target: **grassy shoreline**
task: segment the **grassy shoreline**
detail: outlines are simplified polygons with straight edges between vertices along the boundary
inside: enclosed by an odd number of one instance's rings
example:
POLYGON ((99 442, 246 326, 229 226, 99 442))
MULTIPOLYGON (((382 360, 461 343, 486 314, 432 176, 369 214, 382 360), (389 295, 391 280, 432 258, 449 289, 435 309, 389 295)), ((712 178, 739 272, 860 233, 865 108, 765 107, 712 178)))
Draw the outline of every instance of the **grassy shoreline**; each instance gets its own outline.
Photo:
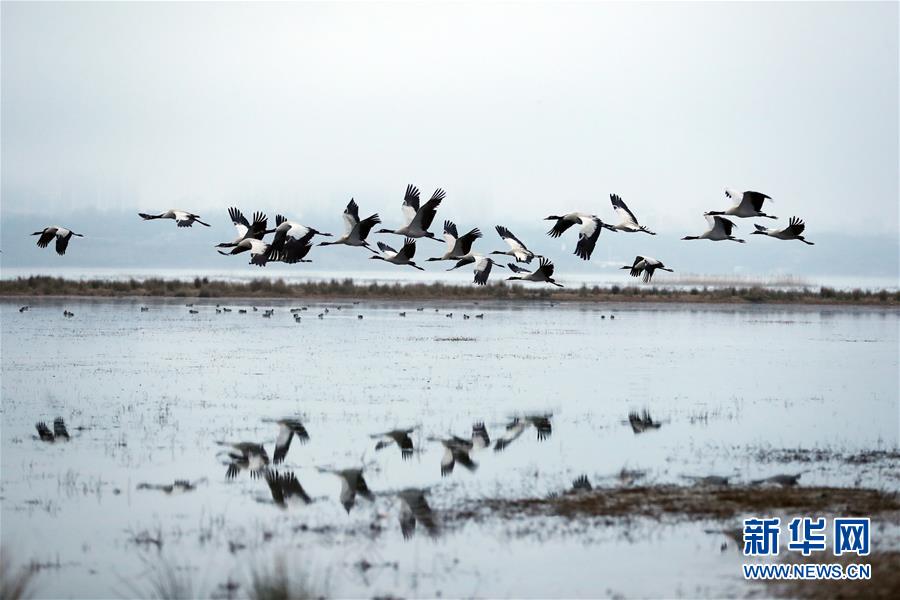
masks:
POLYGON ((738 287, 668 289, 649 286, 584 286, 564 289, 528 287, 500 282, 483 287, 450 285, 441 283, 392 284, 355 282, 351 279, 295 283, 287 283, 281 279, 254 279, 247 282, 231 282, 197 278, 193 281, 168 280, 154 278, 139 280, 74 280, 42 276, 34 276, 0 281, 0 298, 39 297, 207 298, 401 300, 495 300, 620 303, 625 302, 748 304, 778 303, 787 304, 854 305, 900 307, 900 291, 835 290, 831 288, 779 290, 756 286, 738 287))

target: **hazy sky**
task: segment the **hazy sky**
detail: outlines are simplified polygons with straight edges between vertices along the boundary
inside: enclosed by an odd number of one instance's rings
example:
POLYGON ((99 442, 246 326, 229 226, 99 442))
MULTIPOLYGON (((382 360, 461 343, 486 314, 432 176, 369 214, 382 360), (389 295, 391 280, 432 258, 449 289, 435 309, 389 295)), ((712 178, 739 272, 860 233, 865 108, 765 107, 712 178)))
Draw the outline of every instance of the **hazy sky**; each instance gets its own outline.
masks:
POLYGON ((336 212, 354 195, 365 213, 380 211, 388 223, 399 220, 403 187, 412 181, 427 194, 440 185, 449 193, 440 215, 491 229, 481 218, 529 221, 569 210, 591 211, 611 220, 608 193, 619 192, 646 223, 673 236, 702 231, 702 211, 727 207, 722 188, 757 189, 774 196, 773 214, 806 218, 810 232, 898 232, 898 3, 886 3, 519 4, 515 3, 115 4, 2 3, 2 214, 32 213, 49 223, 80 209, 135 211, 176 207, 208 212, 235 203, 249 211, 259 204, 299 216, 331 206, 336 212))

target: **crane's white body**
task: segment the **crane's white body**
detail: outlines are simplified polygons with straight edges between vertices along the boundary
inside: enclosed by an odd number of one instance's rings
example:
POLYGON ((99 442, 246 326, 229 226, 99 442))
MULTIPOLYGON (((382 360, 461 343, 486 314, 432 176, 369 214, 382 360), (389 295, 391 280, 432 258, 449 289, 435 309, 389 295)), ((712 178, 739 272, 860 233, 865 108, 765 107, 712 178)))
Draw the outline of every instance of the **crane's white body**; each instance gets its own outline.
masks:
POLYGON ((294 242, 302 245, 310 242, 314 236, 319 235, 326 237, 331 237, 331 233, 324 233, 315 229, 294 221, 290 221, 280 214, 276 216, 276 228, 270 231, 275 234, 271 245, 278 250, 282 250, 286 243, 294 242))
POLYGON ((415 186, 409 184, 401 207, 404 217, 404 225, 397 229, 381 229, 375 233, 389 233, 416 239, 423 238, 437 239, 432 232, 428 231, 436 214, 437 208, 447 194, 439 187, 425 204, 420 206, 419 191, 415 186))
POLYGON ((724 211, 711 211, 707 214, 714 215, 725 215, 743 218, 754 217, 762 217, 776 219, 777 217, 762 212, 763 203, 767 200, 772 201, 768 195, 759 192, 751 191, 737 191, 726 187, 725 195, 733 201, 733 205, 724 211))
POLYGON ((493 266, 495 265, 499 268, 505 268, 498 264, 492 259, 480 254, 471 254, 460 259, 455 266, 447 270, 451 271, 470 264, 474 264, 474 283, 477 285, 486 285, 493 266))
POLYGON ((708 213, 704 215, 709 225, 709 229, 698 236, 686 236, 681 240, 693 240, 702 239, 714 241, 719 241, 730 240, 745 244, 745 240, 736 238, 732 234, 733 229, 737 227, 733 221, 720 216, 715 216, 708 213))
POLYGON ((507 265, 516 275, 508 277, 507 280, 516 280, 536 282, 549 283, 558 287, 565 287, 556 282, 552 276, 554 272, 554 264, 543 256, 540 260, 539 267, 533 271, 529 271, 521 268, 512 263, 507 265))
POLYGON ((229 215, 237 232, 237 237, 231 242, 217 244, 217 247, 233 247, 245 239, 249 238, 262 239, 266 231, 267 223, 267 219, 266 215, 258 211, 253 214, 253 223, 249 222, 239 209, 232 207, 229 210, 229 215))
POLYGON ((209 228, 210 225, 202 221, 199 215, 186 211, 178 209, 170 209, 157 215, 153 215, 144 213, 138 213, 144 220, 163 219, 173 219, 178 227, 191 227, 196 222, 209 228))
POLYGON ((470 255, 475 240, 482 237, 481 231, 477 228, 471 230, 462 236, 459 236, 456 224, 451 221, 447 220, 444 223, 444 228, 443 237, 447 245, 447 249, 443 255, 439 257, 428 258, 427 261, 459 260, 470 255))
POLYGON ((377 259, 397 265, 407 265, 420 270, 424 270, 413 262, 413 257, 415 256, 416 246, 415 240, 411 238, 406 238, 404 246, 398 251, 386 244, 381 242, 377 244, 382 254, 371 255, 369 259, 377 259))
POLYGON ((43 230, 31 234, 40 236, 37 242, 38 248, 46 248, 51 241, 55 239, 55 251, 61 256, 65 254, 68 244, 72 237, 85 237, 81 234, 75 233, 69 229, 57 225, 45 227, 43 230))
POLYGON ((651 235, 657 235, 644 226, 640 225, 636 217, 621 198, 615 194, 610 194, 611 205, 621 220, 618 224, 612 226, 615 230, 624 232, 645 233, 651 235))
POLYGON ((650 282, 654 273, 658 269, 674 273, 673 269, 668 268, 660 261, 654 258, 638 255, 635 259, 634 264, 621 267, 621 269, 629 269, 631 277, 637 277, 642 276, 642 280, 646 283, 650 282))
POLYGON ((281 255, 272 249, 271 245, 260 240, 250 238, 246 238, 234 245, 230 252, 218 251, 223 255, 237 255, 248 251, 251 257, 250 264, 261 266, 265 266, 267 262, 281 260, 281 255))
POLYGON ((595 215, 578 212, 574 212, 561 216, 551 215, 544 220, 555 220, 556 224, 546 233, 551 237, 559 237, 568 229, 574 225, 581 225, 578 242, 574 254, 585 260, 589 260, 600 234, 604 228, 613 231, 617 231, 614 227, 605 223, 595 215))
POLYGON ((505 255, 513 257, 518 262, 529 263, 536 255, 526 247, 526 245, 520 240, 509 230, 505 227, 499 225, 494 227, 502 239, 506 242, 509 247, 509 251, 494 251, 490 253, 493 255, 505 255))
POLYGON ((750 234, 764 235, 782 240, 798 240, 808 245, 814 245, 814 243, 806 240, 802 234, 805 230, 805 223, 797 217, 791 217, 789 221, 789 226, 781 229, 770 228, 766 228, 759 225, 755 225, 756 230, 750 234))
POLYGON ((345 234, 333 241, 320 242, 319 246, 336 245, 345 245, 355 247, 364 247, 374 252, 369 245, 366 239, 374 225, 381 222, 377 213, 372 215, 365 219, 360 220, 358 212, 358 206, 352 198, 343 213, 343 218, 345 226, 345 234))

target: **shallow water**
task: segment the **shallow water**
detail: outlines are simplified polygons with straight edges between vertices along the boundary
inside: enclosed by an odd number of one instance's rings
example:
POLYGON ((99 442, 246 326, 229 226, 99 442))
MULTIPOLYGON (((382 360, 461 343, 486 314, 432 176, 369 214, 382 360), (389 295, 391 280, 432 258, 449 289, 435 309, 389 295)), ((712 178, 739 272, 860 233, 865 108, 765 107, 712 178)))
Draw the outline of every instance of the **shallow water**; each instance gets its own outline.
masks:
POLYGON ((32 309, 19 314, 18 305, 2 301, 2 543, 19 562, 41 562, 38 593, 49 598, 147 595, 153 570, 169 563, 191 578, 195 593, 211 595, 228 579, 245 583, 250 572, 282 560, 290 567, 304 567, 332 595, 647 596, 719 596, 754 592, 740 580, 738 553, 719 551, 724 537, 703 533, 710 523, 568 523, 558 519, 482 520, 454 524, 434 541, 420 534, 404 542, 397 523, 398 504, 389 492, 412 486, 429 488, 432 507, 443 512, 473 498, 541 496, 564 489, 580 473, 603 485, 623 467, 648 471, 647 481, 685 483, 684 475, 730 474, 741 481, 804 468, 803 485, 856 485, 896 489, 899 482, 879 467, 843 469, 838 466, 772 458, 810 450, 848 454, 898 447, 898 311, 873 309, 687 306, 568 306, 383 303, 329 305, 329 314, 317 319, 325 304, 313 304, 297 325, 287 310, 300 302, 231 303, 232 313, 215 314, 215 301, 195 302, 195 315, 180 301, 31 301, 32 309), (265 442, 271 457, 276 428, 262 418, 302 414, 312 440, 292 445, 283 469, 294 471, 315 503, 285 510, 274 507, 266 483, 246 475, 227 482, 218 440, 265 442), (510 415, 525 412, 553 412, 553 434, 540 442, 531 428, 501 454, 488 450, 474 455, 479 469, 440 477, 441 447, 427 437, 469 433, 473 421, 484 421, 496 439, 510 415), (361 500, 348 516, 339 503, 340 480, 315 468, 359 466, 363 461, 376 502, 361 500), (419 453, 404 462, 395 446, 376 453, 370 434, 413 424, 419 453), (64 416, 73 435, 69 443, 45 444, 34 439, 34 422, 64 416), (173 496, 135 488, 140 484, 205 479, 194 492, 173 496), (644 409, 664 424, 661 429, 635 436, 627 422, 628 411, 644 409), (134 542, 144 534, 161 541, 162 547, 134 542), (276 307, 271 320, 260 317, 268 306, 276 307))

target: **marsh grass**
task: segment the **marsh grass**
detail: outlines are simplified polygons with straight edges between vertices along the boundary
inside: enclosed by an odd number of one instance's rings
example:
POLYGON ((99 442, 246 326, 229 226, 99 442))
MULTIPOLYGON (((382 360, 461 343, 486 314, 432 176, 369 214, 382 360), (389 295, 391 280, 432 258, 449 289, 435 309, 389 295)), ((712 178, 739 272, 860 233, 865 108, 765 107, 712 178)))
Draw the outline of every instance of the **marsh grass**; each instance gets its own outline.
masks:
POLYGON ((327 594, 327 579, 323 582, 314 581, 312 575, 304 568, 293 568, 289 571, 284 562, 280 560, 272 566, 257 566, 250 574, 247 592, 248 596, 251 600, 306 600, 324 598, 327 594))
POLYGON ((743 514, 768 514, 778 511, 794 511, 806 514, 835 513, 840 512, 846 516, 875 516, 900 512, 900 498, 897 494, 871 489, 797 486, 789 488, 739 485, 718 487, 696 486, 655 485, 611 488, 600 488, 584 493, 569 493, 543 498, 529 498, 514 500, 484 498, 453 515, 454 518, 467 519, 480 516, 486 509, 488 515, 510 518, 529 516, 555 516, 571 518, 597 517, 626 518, 637 516, 656 518, 691 519, 701 518, 728 519, 743 514))
POLYGON ((16 568, 12 565, 8 557, 8 553, 6 547, 0 550, 0 600, 24 600, 32 597, 34 590, 34 580, 36 576, 36 569, 27 566, 16 568))
POLYGON ((171 561, 161 557, 141 557, 147 568, 144 576, 135 581, 122 580, 127 590, 126 594, 118 594, 124 597, 149 598, 164 600, 185 600, 202 597, 193 580, 192 574, 188 570, 179 568, 171 561))
POLYGON ((155 278, 122 280, 73 280, 43 276, 33 276, 0 281, 0 296, 172 297, 185 298, 272 298, 416 300, 493 300, 609 302, 766 303, 854 304, 895 306, 900 303, 900 291, 837 290, 833 288, 774 289, 757 285, 679 289, 651 286, 588 286, 554 289, 528 287, 497 282, 482 287, 471 285, 450 285, 438 282, 405 284, 359 283, 350 278, 287 284, 283 279, 256 278, 247 282, 230 282, 196 278, 193 282, 155 278))

